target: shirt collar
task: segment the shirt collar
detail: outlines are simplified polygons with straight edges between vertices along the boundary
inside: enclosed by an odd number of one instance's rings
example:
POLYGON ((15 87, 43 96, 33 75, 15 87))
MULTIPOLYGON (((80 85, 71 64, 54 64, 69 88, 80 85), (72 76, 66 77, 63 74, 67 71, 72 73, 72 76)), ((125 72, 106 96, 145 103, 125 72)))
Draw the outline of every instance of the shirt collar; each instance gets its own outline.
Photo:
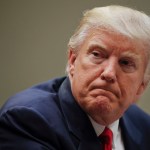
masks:
MULTIPOLYGON (((116 140, 119 132, 119 119, 117 120, 108 126, 107 126, 110 130, 111 128, 111 130, 113 133, 113 146, 114 148, 116 144, 115 143, 116 140)), ((97 136, 98 136, 104 131, 105 127, 106 126, 101 125, 96 122, 89 116, 89 118, 92 124, 97 136)))

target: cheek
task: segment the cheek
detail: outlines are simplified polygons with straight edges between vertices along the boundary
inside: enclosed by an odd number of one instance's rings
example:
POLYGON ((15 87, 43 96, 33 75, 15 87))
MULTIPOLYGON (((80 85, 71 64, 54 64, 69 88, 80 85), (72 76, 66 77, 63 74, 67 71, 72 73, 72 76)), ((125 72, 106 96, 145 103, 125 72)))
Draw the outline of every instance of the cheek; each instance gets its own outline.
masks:
POLYGON ((95 76, 94 69, 92 68, 95 68, 90 66, 92 65, 83 62, 83 60, 79 61, 81 60, 78 60, 75 65, 74 70, 74 75, 72 77, 72 88, 74 95, 77 99, 81 99, 88 93, 88 89, 90 85, 95 79, 96 78, 95 76))
POLYGON ((123 99, 122 101, 126 101, 123 103, 130 103, 128 104, 132 103, 131 104, 135 102, 136 100, 137 102, 137 96, 138 90, 140 86, 140 84, 138 80, 139 79, 133 78, 125 78, 125 80, 122 80, 121 85, 120 83, 120 87, 123 99))
POLYGON ((80 84, 84 83, 88 84, 89 83, 93 80, 95 73, 94 68, 96 67, 91 64, 90 63, 88 59, 89 58, 84 57, 86 58, 82 58, 78 57, 75 63, 74 68, 74 75, 75 81, 76 79, 79 83, 80 81, 80 84))

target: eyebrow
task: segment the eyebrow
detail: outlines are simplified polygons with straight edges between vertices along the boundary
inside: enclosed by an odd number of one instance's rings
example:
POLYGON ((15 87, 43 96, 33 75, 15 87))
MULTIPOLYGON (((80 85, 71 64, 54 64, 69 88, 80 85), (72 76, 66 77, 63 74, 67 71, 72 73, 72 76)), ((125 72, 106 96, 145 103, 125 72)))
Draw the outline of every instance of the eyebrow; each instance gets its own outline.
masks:
MULTIPOLYGON (((93 41, 89 43, 88 49, 90 50, 94 48, 100 48, 102 50, 107 51, 105 50, 109 51, 110 49, 106 47, 108 46, 102 43, 104 42, 97 41, 99 42, 95 41, 93 41)), ((140 55, 137 54, 128 50, 123 52, 122 51, 121 57, 127 57, 132 58, 137 60, 140 59, 140 55)))
POLYGON ((89 50, 94 48, 98 48, 105 51, 107 50, 107 47, 103 44, 99 42, 100 43, 94 42, 93 42, 89 44, 88 48, 89 50))
POLYGON ((126 57, 128 57, 136 59, 140 59, 140 55, 137 54, 129 51, 125 51, 127 52, 123 52, 121 55, 121 56, 126 57))

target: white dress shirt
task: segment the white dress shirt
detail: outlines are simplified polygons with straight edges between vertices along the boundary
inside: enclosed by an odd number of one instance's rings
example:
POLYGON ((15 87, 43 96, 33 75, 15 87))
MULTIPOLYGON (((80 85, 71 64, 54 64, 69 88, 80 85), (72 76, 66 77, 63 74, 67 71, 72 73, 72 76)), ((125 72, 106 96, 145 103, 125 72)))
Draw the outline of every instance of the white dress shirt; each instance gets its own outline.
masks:
MULTIPOLYGON (((121 134, 121 129, 119 127, 119 120, 116 121, 108 126, 108 128, 112 130, 113 134, 113 137, 112 150, 125 150, 122 137, 121 134)), ((105 128, 105 126, 103 126, 94 121, 91 117, 89 117, 95 131, 98 137, 104 130, 105 128)))

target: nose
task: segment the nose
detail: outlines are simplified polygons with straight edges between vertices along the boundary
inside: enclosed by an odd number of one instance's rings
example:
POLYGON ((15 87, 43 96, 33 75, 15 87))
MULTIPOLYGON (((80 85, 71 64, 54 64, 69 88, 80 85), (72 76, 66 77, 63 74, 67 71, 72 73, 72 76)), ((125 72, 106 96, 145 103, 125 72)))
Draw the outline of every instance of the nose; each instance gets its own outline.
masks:
POLYGON ((114 59, 109 59, 111 60, 108 60, 104 66, 104 68, 100 76, 102 80, 106 80, 104 81, 111 83, 115 83, 117 79, 116 72, 117 74, 117 63, 115 62, 118 62, 114 59))

